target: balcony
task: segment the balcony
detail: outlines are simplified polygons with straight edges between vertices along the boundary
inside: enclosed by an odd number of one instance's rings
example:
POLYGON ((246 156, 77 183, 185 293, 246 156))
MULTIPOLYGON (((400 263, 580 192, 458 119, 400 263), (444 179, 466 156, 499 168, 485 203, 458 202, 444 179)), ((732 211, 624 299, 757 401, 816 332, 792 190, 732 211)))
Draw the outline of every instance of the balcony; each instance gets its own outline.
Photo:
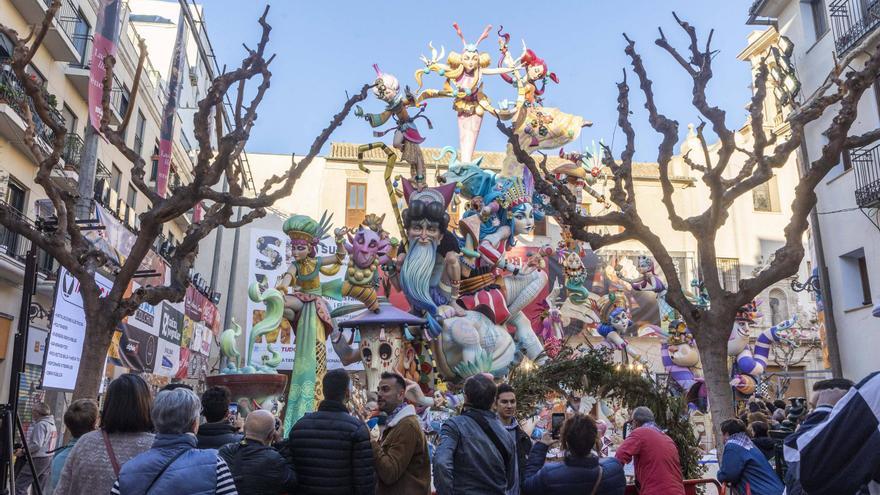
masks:
POLYGON ((834 35, 836 52, 838 57, 842 57, 848 51, 853 48, 867 35, 880 25, 880 0, 835 0, 829 3, 829 15, 831 19, 832 29, 834 35))
MULTIPOLYGON (((79 18, 77 9, 70 0, 66 0, 61 5, 43 42, 43 46, 47 49, 55 60, 63 62, 73 62, 77 60, 79 55, 74 44, 71 36, 75 29, 76 24, 79 18)), ((46 0, 10 0, 29 25, 40 25, 45 17, 50 2, 46 0)))
MULTIPOLYGON (((15 284, 21 284, 24 277, 24 265, 27 254, 31 246, 30 240, 0 225, 0 278, 15 284)), ((53 278, 58 265, 52 257, 41 250, 38 253, 38 261, 37 265, 38 273, 42 274, 44 278, 53 278)), ((17 213, 29 223, 33 225, 32 221, 19 212, 17 213)))
POLYGON ((855 195, 857 205, 861 208, 874 208, 880 206, 880 145, 876 145, 870 148, 866 148, 854 149, 850 151, 850 160, 855 171, 856 184, 855 195))
POLYGON ((73 42, 79 54, 78 60, 69 63, 65 71, 66 75, 82 98, 86 100, 88 99, 90 69, 90 63, 93 41, 93 35, 89 34, 73 34, 73 42))
MULTIPOLYGON (((54 134, 50 127, 43 122, 37 114, 30 99, 26 96, 23 86, 7 64, 0 67, 0 133, 5 137, 18 149, 33 159, 36 159, 24 140, 27 127, 24 110, 26 104, 28 105, 36 130, 37 140, 40 146, 48 153, 54 134)), ((54 109, 54 116, 59 123, 63 120, 60 114, 54 109)), ((55 99, 54 95, 47 94, 47 98, 51 104, 55 99)))

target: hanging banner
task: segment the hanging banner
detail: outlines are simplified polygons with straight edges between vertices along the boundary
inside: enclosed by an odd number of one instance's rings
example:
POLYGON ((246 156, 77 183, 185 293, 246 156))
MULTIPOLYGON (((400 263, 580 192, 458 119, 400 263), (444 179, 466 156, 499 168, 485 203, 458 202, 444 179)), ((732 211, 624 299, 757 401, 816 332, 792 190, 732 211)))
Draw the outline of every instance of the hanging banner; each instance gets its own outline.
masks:
MULTIPOLYGON (((45 367, 43 371, 43 387, 73 392, 78 375, 86 326, 85 317, 79 283, 75 277, 62 267, 59 273, 53 310, 45 367)), ((113 282, 96 272, 95 279, 103 298, 110 290, 113 282)))
POLYGON ((119 35, 121 0, 103 0, 98 2, 97 23, 93 39, 93 47, 90 59, 89 92, 88 96, 90 123, 94 128, 100 132, 101 121, 103 114, 102 100, 103 96, 103 82, 106 72, 104 61, 105 57, 109 55, 115 56, 117 49, 117 44, 119 35))
POLYGON ((182 80, 181 75, 186 58, 186 50, 185 24, 182 9, 177 24, 177 33, 171 59, 171 65, 167 90, 167 101, 163 111, 161 128, 160 132, 159 159, 156 182, 157 186, 157 191, 160 196, 165 197, 167 192, 169 175, 172 157, 172 146, 178 97, 182 80))

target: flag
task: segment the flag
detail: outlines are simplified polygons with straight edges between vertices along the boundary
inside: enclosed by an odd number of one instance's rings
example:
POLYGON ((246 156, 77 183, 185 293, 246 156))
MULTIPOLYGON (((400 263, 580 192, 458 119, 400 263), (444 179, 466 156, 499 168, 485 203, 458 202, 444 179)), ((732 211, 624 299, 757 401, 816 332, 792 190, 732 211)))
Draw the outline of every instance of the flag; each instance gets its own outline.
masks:
POLYGON ((177 33, 171 59, 171 64, 167 92, 167 99, 162 118, 162 122, 160 131, 159 160, 156 183, 157 191, 160 196, 165 197, 167 192, 169 175, 172 156, 172 145, 173 141, 175 117, 177 109, 177 102, 182 80, 180 76, 185 62, 185 46, 186 42, 184 16, 181 10, 177 25, 177 33))
POLYGON ((867 485, 880 471, 880 400, 880 372, 874 372, 850 390, 834 407, 825 420, 806 431, 790 435, 784 442, 784 457, 790 468, 795 467, 798 471, 800 483, 806 493, 813 495, 857 494, 863 485, 867 485))
POLYGON ((106 72, 104 64, 104 58, 109 55, 116 55, 119 32, 119 16, 121 4, 120 0, 103 0, 99 2, 100 7, 97 16, 97 24, 94 36, 92 53, 90 59, 90 71, 88 100, 90 121, 95 130, 100 130, 100 122, 103 115, 102 99, 103 95, 103 82, 106 72))

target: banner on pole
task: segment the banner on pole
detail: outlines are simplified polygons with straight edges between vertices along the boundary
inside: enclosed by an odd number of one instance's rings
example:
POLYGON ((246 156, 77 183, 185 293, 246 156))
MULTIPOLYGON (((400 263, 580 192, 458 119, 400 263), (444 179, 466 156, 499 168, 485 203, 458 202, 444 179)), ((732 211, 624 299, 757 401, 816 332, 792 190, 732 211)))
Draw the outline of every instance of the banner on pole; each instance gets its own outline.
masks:
POLYGON ((90 58, 89 90, 88 97, 90 122, 93 127, 100 132, 101 122, 103 111, 102 101, 103 97, 103 83, 106 72, 104 60, 107 55, 115 56, 119 34, 120 22, 119 16, 121 8, 121 0, 103 0, 98 3, 97 23, 93 40, 93 46, 90 58))
POLYGON ((185 48, 186 42, 184 17, 182 9, 177 24, 177 32, 171 60, 171 65, 167 90, 167 100, 163 112, 160 132, 159 159, 156 182, 158 195, 165 197, 167 192, 172 155, 172 148, 175 118, 180 87, 182 81, 181 74, 185 60, 185 48))

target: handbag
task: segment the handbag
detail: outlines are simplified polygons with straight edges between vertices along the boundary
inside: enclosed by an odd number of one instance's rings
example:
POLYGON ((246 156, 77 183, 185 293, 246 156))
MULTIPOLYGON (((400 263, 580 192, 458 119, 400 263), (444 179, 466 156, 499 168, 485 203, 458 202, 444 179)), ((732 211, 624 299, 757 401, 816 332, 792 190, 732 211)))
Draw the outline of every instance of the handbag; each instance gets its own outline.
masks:
POLYGON ((120 470, 120 466, 113 450, 109 437, 108 433, 102 429, 101 431, 106 450, 115 474, 118 479, 120 470))

